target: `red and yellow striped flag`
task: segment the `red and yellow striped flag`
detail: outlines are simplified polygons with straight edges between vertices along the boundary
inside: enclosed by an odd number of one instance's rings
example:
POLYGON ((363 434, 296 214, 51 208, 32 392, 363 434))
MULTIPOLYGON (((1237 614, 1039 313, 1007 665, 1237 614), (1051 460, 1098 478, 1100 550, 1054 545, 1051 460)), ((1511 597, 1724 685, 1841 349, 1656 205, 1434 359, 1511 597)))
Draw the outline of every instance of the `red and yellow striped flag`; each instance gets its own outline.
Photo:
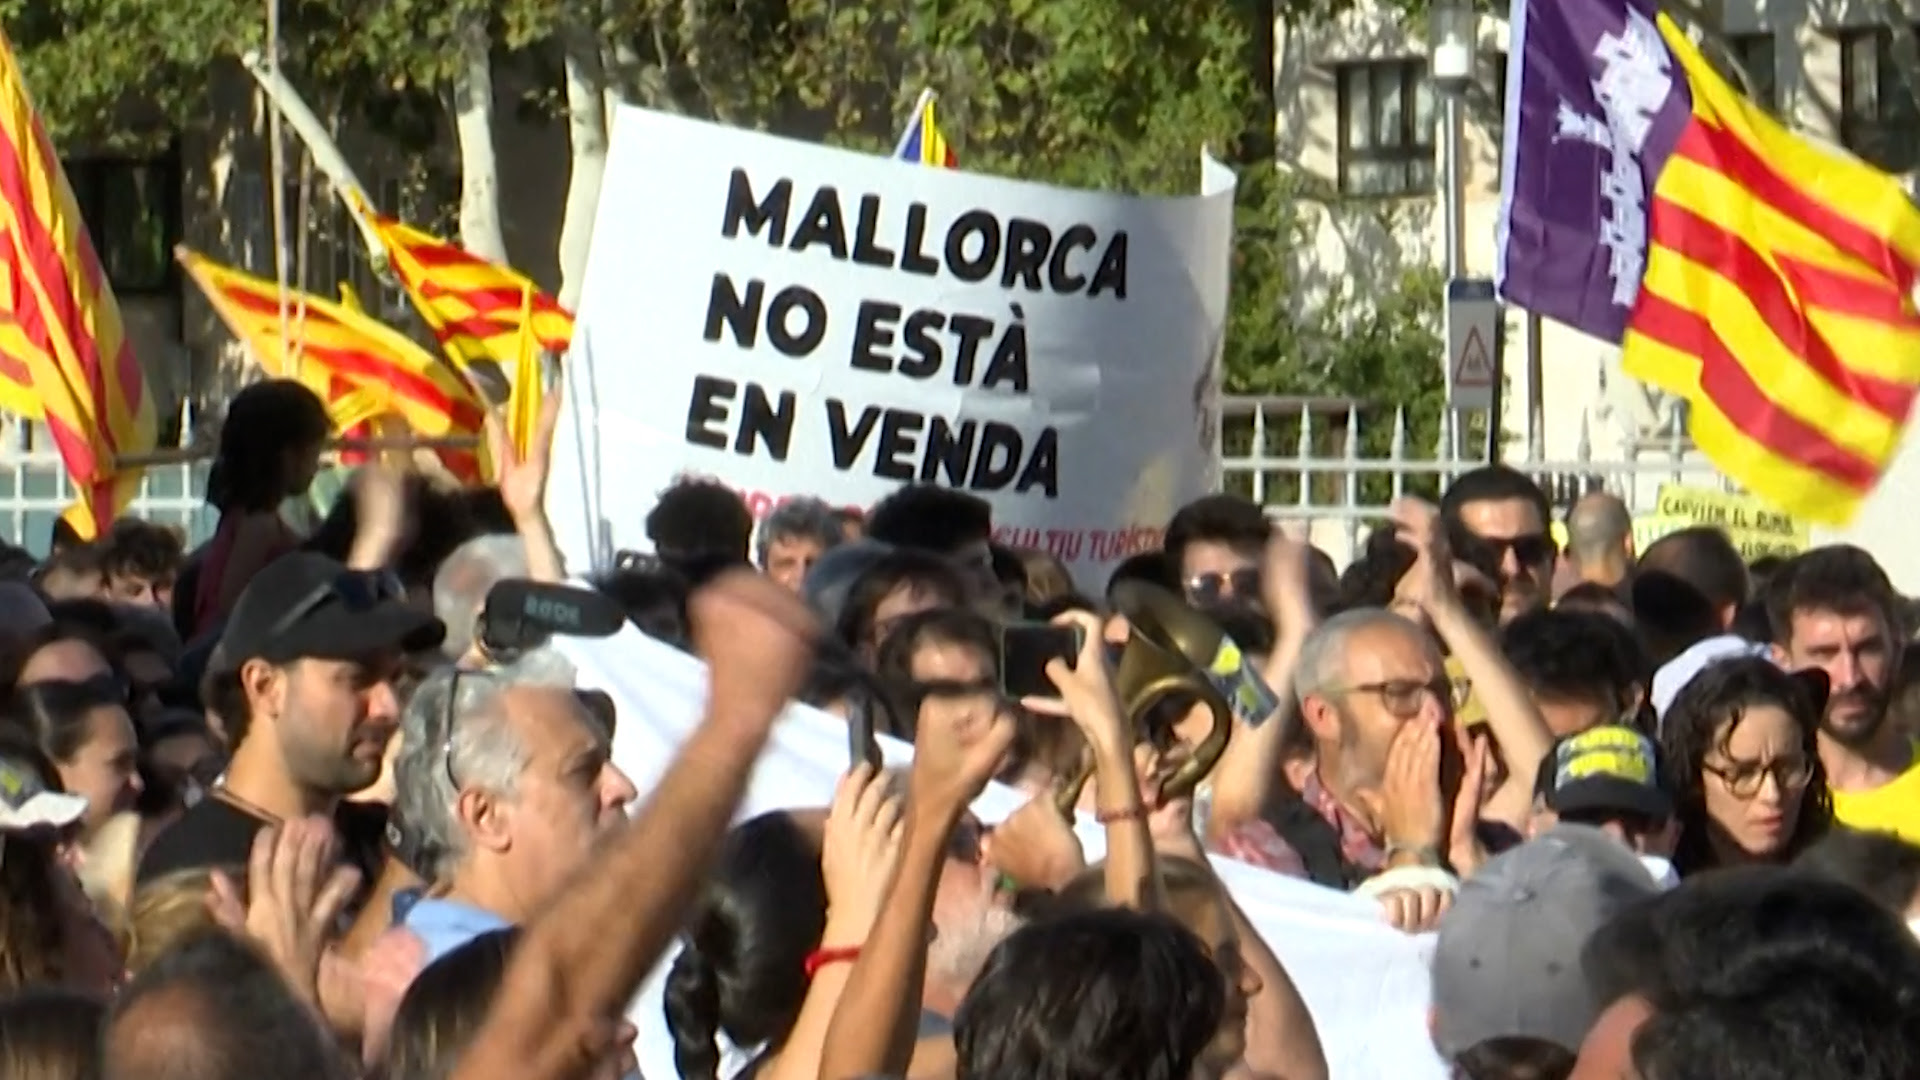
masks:
MULTIPOLYGON (((483 438, 485 408, 471 386, 450 366, 411 339, 362 311, 348 292, 338 304, 312 295, 297 296, 295 307, 305 306, 290 319, 291 341, 282 341, 278 283, 214 263, 183 247, 176 258, 235 336, 247 345, 256 362, 272 377, 297 378, 326 400, 337 423, 356 417, 361 423, 382 412, 399 417, 418 436, 433 438, 456 436, 483 438)), ((484 463, 474 450, 441 454, 451 470, 463 479, 484 479, 484 463)))
POLYGON ((1795 135, 1728 86, 1673 20, 1662 14, 1658 26, 1692 89, 1693 115, 1654 184, 1646 272, 1623 346, 1626 372, 1690 401, 1692 437, 1723 473, 1783 511, 1812 520, 1842 524, 1851 518, 1896 453, 1920 382, 1920 318, 1913 293, 1920 261, 1920 213, 1894 177, 1795 135))
POLYGON ((533 339, 540 349, 558 354, 567 351, 573 331, 574 317, 524 275, 468 253, 465 249, 378 213, 361 203, 386 248, 390 265, 450 357, 459 365, 488 360, 508 372, 517 364, 521 352, 523 317, 530 323, 533 339))
POLYGON ((44 420, 80 498, 64 517, 83 539, 101 534, 138 491, 142 469, 118 467, 117 458, 152 452, 158 429, 155 409, 125 333, 121 315, 56 154, 33 107, 10 42, 0 34, 0 191, 0 264, 6 268, 0 299, 0 407, 18 405, 29 390, 38 407, 21 415, 44 420))

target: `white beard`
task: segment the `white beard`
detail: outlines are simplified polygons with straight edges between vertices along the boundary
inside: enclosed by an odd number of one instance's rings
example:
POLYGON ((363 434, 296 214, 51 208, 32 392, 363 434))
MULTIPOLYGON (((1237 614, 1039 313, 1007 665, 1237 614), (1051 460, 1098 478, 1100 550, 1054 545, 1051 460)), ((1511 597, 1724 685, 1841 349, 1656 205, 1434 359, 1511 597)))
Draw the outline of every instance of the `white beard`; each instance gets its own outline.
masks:
POLYGON ((983 901, 971 917, 954 925, 940 925, 928 949, 928 976, 961 992, 968 988, 984 967, 993 949, 1021 926, 1021 920, 1014 912, 995 903, 990 898, 983 901))

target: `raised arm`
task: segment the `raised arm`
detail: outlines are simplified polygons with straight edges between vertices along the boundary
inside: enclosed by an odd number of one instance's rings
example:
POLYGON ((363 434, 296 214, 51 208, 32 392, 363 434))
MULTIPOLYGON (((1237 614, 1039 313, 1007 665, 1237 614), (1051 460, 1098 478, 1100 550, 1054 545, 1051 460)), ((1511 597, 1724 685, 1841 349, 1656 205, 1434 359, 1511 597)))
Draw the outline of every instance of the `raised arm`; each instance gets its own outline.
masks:
POLYGON ((454 1074, 456 1080, 560 1080, 587 1075, 613 1040, 618 1018, 677 931, 736 810, 771 727, 808 672, 816 627, 798 597, 744 569, 726 575, 693 597, 691 614, 697 647, 709 664, 710 691, 703 721, 681 748, 638 816, 615 834, 594 861, 551 906, 528 924, 488 1019, 454 1074))
POLYGON ((1275 645, 1260 673, 1280 704, 1277 713, 1255 728, 1235 721, 1235 730, 1215 769, 1212 781, 1212 804, 1207 823, 1208 841, 1217 841, 1236 828, 1258 817, 1268 804, 1275 784, 1280 781, 1282 755, 1292 726, 1296 721, 1292 687, 1293 672, 1303 642, 1319 620, 1311 595, 1309 544, 1292 538, 1276 527, 1264 553, 1262 572, 1262 594, 1275 630, 1275 645))
POLYGON ((1402 539, 1414 547, 1418 557, 1409 574, 1417 576, 1416 594, 1435 631, 1460 664, 1487 716, 1487 723, 1498 744, 1501 758, 1510 776, 1532 777, 1552 744, 1552 736, 1525 685, 1505 657, 1493 633, 1476 618, 1455 587, 1452 573, 1453 559, 1437 508, 1412 498, 1400 500, 1393 508, 1393 517, 1402 539))
POLYGON ((1055 622, 1082 630, 1082 647, 1072 667, 1058 660, 1049 661, 1046 673, 1060 694, 1057 699, 1029 698, 1021 703, 1033 714, 1069 718, 1082 733, 1093 756, 1096 816, 1105 829, 1107 846, 1105 870, 1108 898, 1117 905, 1142 910, 1159 907, 1151 839, 1146 822, 1147 813, 1133 756, 1133 729, 1115 692, 1098 618, 1084 611, 1063 613, 1055 622))
POLYGON ((902 854, 893 889, 855 963, 827 1034, 819 1075, 822 1080, 846 1080, 873 1075, 906 1075, 922 998, 926 954, 934 897, 952 831, 971 802, 978 796, 1012 744, 1015 732, 1013 717, 1001 711, 987 731, 970 744, 923 713, 917 730, 902 854))

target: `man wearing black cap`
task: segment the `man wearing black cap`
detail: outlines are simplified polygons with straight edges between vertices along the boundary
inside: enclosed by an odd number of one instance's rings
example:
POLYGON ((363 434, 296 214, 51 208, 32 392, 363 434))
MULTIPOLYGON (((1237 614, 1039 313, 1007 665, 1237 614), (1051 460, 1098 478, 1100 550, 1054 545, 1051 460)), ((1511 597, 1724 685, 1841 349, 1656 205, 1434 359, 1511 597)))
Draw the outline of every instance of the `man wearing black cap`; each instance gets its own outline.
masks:
POLYGON ((393 682, 407 653, 436 648, 445 637, 445 626, 432 615, 407 604, 390 575, 354 571, 323 555, 299 551, 276 560, 254 576, 238 599, 207 668, 204 700, 224 722, 233 757, 224 781, 159 835, 141 861, 138 878, 143 882, 183 869, 246 866, 255 833, 263 826, 316 814, 333 815, 346 854, 369 881, 378 865, 385 807, 342 802, 342 796, 364 789, 380 776, 385 749, 397 726, 400 706, 393 682))

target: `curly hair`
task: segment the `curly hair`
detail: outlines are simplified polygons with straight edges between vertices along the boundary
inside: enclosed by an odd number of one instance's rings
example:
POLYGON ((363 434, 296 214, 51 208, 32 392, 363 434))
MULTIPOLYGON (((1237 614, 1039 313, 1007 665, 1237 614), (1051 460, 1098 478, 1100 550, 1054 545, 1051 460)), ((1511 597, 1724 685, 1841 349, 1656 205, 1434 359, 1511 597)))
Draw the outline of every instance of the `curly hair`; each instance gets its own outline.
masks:
POLYGON ((1683 876, 1713 866, 1704 788, 1706 757, 1715 748, 1724 751, 1738 725, 1753 708, 1771 706, 1787 712, 1798 729, 1800 746, 1812 770, 1802 795, 1794 831, 1781 854, 1781 861, 1790 860, 1826 835, 1833 823, 1832 799, 1819 753, 1817 734, 1823 706, 1803 677, 1788 673, 1766 658, 1741 656, 1713 662, 1686 684, 1662 718, 1660 743, 1662 786, 1674 794, 1681 835, 1672 864, 1683 876))
POLYGON ((130 517, 124 517, 115 521, 104 538, 98 544, 98 559, 101 570, 110 578, 129 578, 157 582, 172 582, 185 561, 185 539, 179 530, 130 517))

